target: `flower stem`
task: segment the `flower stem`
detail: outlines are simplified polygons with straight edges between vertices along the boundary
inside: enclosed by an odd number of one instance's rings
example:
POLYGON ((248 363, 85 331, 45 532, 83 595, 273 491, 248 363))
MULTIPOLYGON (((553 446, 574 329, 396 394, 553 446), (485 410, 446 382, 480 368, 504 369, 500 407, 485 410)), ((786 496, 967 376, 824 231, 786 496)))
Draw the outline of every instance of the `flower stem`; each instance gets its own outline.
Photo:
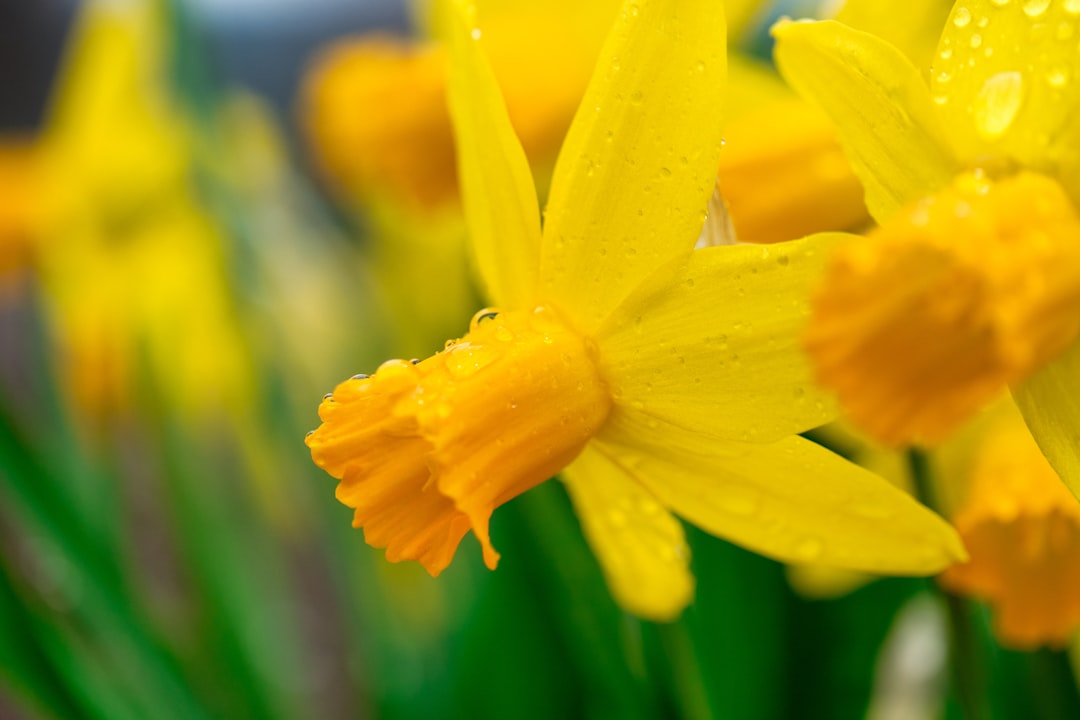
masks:
MULTIPOLYGON (((931 582, 932 587, 941 595, 945 603, 949 627, 950 664, 953 684, 965 720, 981 720, 988 717, 985 706, 983 671, 974 630, 970 603, 966 599, 944 589, 937 582, 931 582)), ((913 448, 908 451, 908 460, 916 498, 931 510, 938 511, 932 480, 932 470, 927 456, 923 451, 913 448)))

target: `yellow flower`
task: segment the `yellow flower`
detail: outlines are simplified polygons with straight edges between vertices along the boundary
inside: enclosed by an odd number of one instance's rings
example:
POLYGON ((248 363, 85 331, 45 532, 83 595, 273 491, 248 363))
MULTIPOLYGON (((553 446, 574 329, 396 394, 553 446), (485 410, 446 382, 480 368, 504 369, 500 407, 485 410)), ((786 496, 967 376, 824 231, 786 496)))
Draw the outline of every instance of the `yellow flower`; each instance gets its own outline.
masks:
POLYGON ((1067 491, 1041 453, 1015 410, 1002 414, 983 436, 972 465, 967 494, 953 520, 970 553, 970 562, 952 566, 940 577, 941 584, 954 591, 986 600, 994 608, 994 630, 1000 641, 1013 648, 1031 648, 1042 645, 1064 647, 1080 624, 1080 502, 1067 491))
POLYGON ((33 247, 39 232, 37 227, 41 189, 38 169, 40 150, 39 143, 34 139, 8 136, 0 139, 0 197, 5 198, 0 205, 0 300, 17 285, 32 262, 33 247))
POLYGON ((1075 204, 1080 197, 1080 157, 1075 140, 1080 64, 1075 43, 1080 30, 1080 5, 1070 2, 1013 2, 962 0, 953 9, 939 41, 928 82, 900 50, 877 38, 833 22, 781 24, 775 28, 777 64, 791 85, 820 104, 833 119, 853 165, 864 184, 869 210, 883 227, 838 253, 815 301, 807 343, 820 380, 837 391, 843 407, 857 423, 887 445, 940 441, 1009 384, 1038 442, 1063 479, 1080 491, 1080 407, 1071 383, 1080 371, 1080 223, 1075 204))
POLYGON ((542 231, 532 179, 466 7, 452 17, 450 102, 458 144, 463 197, 476 263, 487 292, 504 310, 479 312, 465 337, 423 362, 389 361, 373 374, 344 381, 319 406, 323 424, 306 439, 316 463, 340 480, 337 498, 355 509, 354 524, 392 560, 417 559, 434 575, 446 567, 465 533, 472 529, 491 569, 499 559, 487 531, 494 508, 560 472, 616 598, 630 611, 658 620, 675 617, 693 596, 683 529, 672 513, 765 555, 898 574, 930 574, 964 554, 950 526, 880 479, 794 434, 825 421, 832 412, 811 382, 794 340, 806 311, 803 296, 833 238, 826 236, 770 247, 739 245, 694 250, 719 156, 725 63, 725 23, 718 5, 708 0, 628 0, 616 22, 557 162, 542 231))
POLYGON ((161 8, 157 2, 129 5, 88 1, 81 10, 43 135, 40 167, 42 234, 40 266, 44 300, 58 347, 56 355, 69 397, 90 416, 131 407, 139 380, 148 379, 170 407, 187 413, 224 412, 249 405, 252 373, 227 285, 226 258, 219 230, 198 204, 190 180, 193 141, 182 116, 161 86, 165 66, 161 8))
MULTIPOLYGON (((322 171, 348 202, 362 206, 381 201, 403 203, 413 210, 431 210, 456 199, 458 192, 451 124, 446 105, 447 59, 444 47, 432 40, 402 40, 382 34, 342 40, 325 50, 313 64, 305 81, 302 110, 308 142, 322 171)), ((489 55, 506 100, 513 126, 534 166, 549 169, 593 67, 603 34, 614 13, 614 0, 507 3, 506 7, 488 0, 481 7, 491 10, 486 28, 489 55), (561 33, 558 51, 553 53, 549 38, 561 33)))
MULTIPOLYGON (((796 96, 776 75, 772 68, 736 52, 728 59, 733 104, 725 128, 725 151, 721 156, 718 181, 738 239, 758 243, 784 241, 821 231, 861 229, 870 223, 861 186, 839 144, 834 125, 824 112, 796 96)), ((916 64, 928 63, 940 24, 948 10, 939 0, 911 0, 899 16, 877 0, 847 0, 836 17, 844 23, 888 39, 897 44, 916 64)), ((737 9, 744 18, 759 4, 740 2, 737 9)), ((746 35, 733 28, 732 36, 746 35)))

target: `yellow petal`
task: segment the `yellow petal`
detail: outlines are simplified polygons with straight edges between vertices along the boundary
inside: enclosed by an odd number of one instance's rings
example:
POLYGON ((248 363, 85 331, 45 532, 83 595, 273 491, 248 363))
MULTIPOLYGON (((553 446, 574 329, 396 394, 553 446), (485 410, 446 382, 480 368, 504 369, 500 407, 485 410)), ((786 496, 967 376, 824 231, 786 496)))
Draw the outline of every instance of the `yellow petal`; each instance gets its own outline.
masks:
POLYGON ((564 143, 555 171, 545 219, 541 272, 544 298, 573 311, 584 332, 598 324, 629 292, 661 263, 691 250, 702 227, 706 205, 713 190, 722 135, 720 114, 725 80, 725 25, 720 4, 706 0, 628 0, 603 50, 596 71, 564 143))
POLYGON ((625 301, 596 333, 602 370, 617 405, 610 421, 649 432, 655 425, 668 423, 721 439, 767 443, 821 424, 835 415, 831 403, 817 390, 798 341, 808 312, 809 289, 819 280, 830 249, 844 235, 826 234, 772 246, 740 245, 702 249, 660 271, 625 301))
MULTIPOLYGON (((777 560, 794 563, 824 565, 881 574, 929 575, 966 556, 955 531, 943 520, 886 481, 801 437, 790 437, 770 445, 726 444, 719 446, 703 438, 669 430, 646 438, 623 435, 616 449, 651 444, 648 454, 625 449, 626 463, 660 502, 688 521, 713 534, 777 560), (696 444, 698 452, 687 451, 696 444)), ((605 432, 605 445, 611 441, 605 432)))
POLYGON ((843 597, 877 579, 875 576, 855 571, 812 565, 789 565, 786 569, 786 576, 789 586, 798 594, 806 599, 823 600, 843 597))
POLYGON ((831 21, 783 23, 772 29, 776 39, 775 58, 782 75, 803 97, 820 105, 837 125, 840 138, 855 172, 865 184, 867 208, 880 223, 903 205, 946 185, 957 168, 945 143, 945 135, 928 90, 919 72, 899 50, 878 38, 831 21))
POLYGON ((475 261, 488 296, 495 303, 508 308, 524 308, 535 300, 536 274, 540 249, 540 218, 536 193, 525 154, 513 130, 494 75, 479 45, 481 31, 475 27, 473 6, 466 0, 454 0, 451 14, 449 83, 447 92, 457 149, 460 187, 475 261))
POLYGON ((1075 164, 1080 96, 1076 91, 1080 62, 1077 44, 1080 39, 1080 8, 1071 3, 1034 0, 1000 3, 992 0, 976 0, 956 4, 941 38, 931 77, 931 89, 940 106, 940 111, 962 160, 972 162, 991 154, 1004 161, 1010 159, 1028 168, 1048 170, 1061 153, 1067 153, 1075 164))
POLYGON ((1000 642, 1011 647, 1030 648, 1040 645, 1064 646, 1080 624, 1080 575, 1074 571, 1080 561, 1080 504, 1061 484, 1017 414, 1002 414, 985 432, 969 472, 970 480, 964 503, 952 520, 972 553, 968 563, 951 567, 940 577, 942 583, 956 591, 988 600, 994 610, 994 628, 1000 642))
POLYGON ((879 37, 901 50, 914 66, 928 74, 942 27, 948 16, 951 4, 937 0, 905 0, 903 12, 896 12, 894 7, 879 0, 847 0, 835 17, 838 22, 879 37))
POLYGON ((599 560, 610 589, 617 602, 628 611, 650 620, 667 621, 674 620, 692 600, 695 581, 688 568, 689 554, 681 524, 620 464, 618 455, 610 455, 591 445, 563 472, 562 477, 572 499, 587 539, 599 560))
POLYGON ((1074 342, 1063 355, 1047 365, 1013 390, 1014 397, 1034 438, 1051 465, 1075 496, 1080 497, 1080 397, 1076 393, 1077 380, 1080 376, 1080 342, 1074 342))

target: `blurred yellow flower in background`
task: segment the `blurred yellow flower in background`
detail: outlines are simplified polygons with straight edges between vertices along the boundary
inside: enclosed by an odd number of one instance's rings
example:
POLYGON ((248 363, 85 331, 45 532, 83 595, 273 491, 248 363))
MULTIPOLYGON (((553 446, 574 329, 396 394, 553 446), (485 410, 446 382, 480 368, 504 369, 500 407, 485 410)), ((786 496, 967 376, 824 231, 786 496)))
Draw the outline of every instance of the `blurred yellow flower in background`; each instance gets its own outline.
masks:
POLYGON ((1008 647, 1028 649, 1044 645, 1064 648, 1080 625, 1080 502, 1066 489, 1039 450, 1012 403, 1005 403, 985 430, 973 457, 961 503, 950 515, 970 554, 969 562, 949 567, 939 579, 950 590, 986 600, 994 609, 994 633, 1008 647))
POLYGON ((39 235, 38 225, 40 214, 40 197, 42 190, 39 177, 40 145, 33 137, 0 137, 0 197, 4 198, 0 206, 0 301, 17 287, 31 264, 35 243, 39 235))
MULTIPOLYGON (((313 64, 306 82, 302 114, 315 160, 333 186, 352 204, 367 205, 377 201, 405 203, 417 211, 457 200, 457 176, 450 119, 446 105, 447 54, 437 39, 440 31, 435 22, 435 40, 407 40, 377 35, 344 40, 326 49, 313 64)), ((511 121, 533 167, 549 170, 585 87, 616 6, 614 0, 503 3, 488 0, 479 4, 484 15, 487 51, 506 102, 511 121), (551 45, 551 37, 561 38, 556 52, 551 45)))
POLYGON ((219 230, 199 206, 192 183, 192 140, 182 115, 163 90, 165 42, 162 33, 162 8, 158 3, 120 4, 90 1, 83 6, 62 70, 43 136, 41 277, 45 302, 57 338, 59 370, 78 408, 92 416, 129 407, 140 382, 150 381, 166 402, 185 414, 226 411, 249 404, 252 379, 242 333, 230 295, 224 249, 219 230))
POLYGON ((833 22, 780 24, 775 28, 777 61, 783 75, 801 93, 819 103, 835 121, 854 168, 865 186, 868 206, 883 228, 838 253, 817 297, 807 344, 821 381, 836 390, 843 407, 858 424, 887 445, 940 441, 1009 384, 1040 446, 1066 482, 1080 490, 1080 405, 1073 390, 1080 354, 1076 339, 1080 329, 1080 222, 1074 204, 1080 191, 1080 159, 1073 141, 1078 93, 1074 76, 1080 65, 1072 38, 1080 27, 1080 16, 1069 3, 1009 3, 964 0, 956 4, 940 38, 929 81, 898 49, 880 39, 833 22))
POLYGON ((715 181, 725 80, 725 24, 721 10, 712 2, 630 2, 622 10, 560 153, 542 230, 533 182, 492 73, 481 53, 472 8, 454 5, 449 94, 464 202, 476 263, 488 294, 503 310, 478 312, 467 335, 424 362, 394 360, 339 385, 320 405, 321 426, 307 438, 315 462, 341 481, 337 498, 352 507, 369 543, 386 548, 388 560, 418 559, 435 575, 448 565, 463 535, 473 530, 492 569, 498 561, 487 527, 494 508, 560 472, 615 596, 624 607, 647 618, 671 620, 692 600, 693 584, 683 531, 673 512, 714 533, 772 557, 902 574, 928 574, 965 555, 951 527, 886 482, 793 434, 827 421, 831 410, 812 385, 796 344, 806 294, 835 238, 824 235, 771 248, 747 245, 693 249, 715 181))
MULTIPOLYGON (((725 149, 720 158, 718 186, 730 213, 737 238, 744 241, 763 243, 793 239, 815 232, 859 229, 870 223, 861 185, 841 147, 834 126, 828 115, 812 104, 798 97, 768 65, 735 49, 730 56, 730 86, 732 97, 725 124, 725 149)), ((836 15, 839 21, 893 42, 918 65, 927 65, 948 6, 938 0, 917 0, 905 5, 905 13, 895 13, 877 0, 847 0, 836 15)), ((761 3, 728 2, 745 22, 753 17, 753 9, 761 3)), ((747 28, 732 27, 732 37, 744 36, 747 28)))

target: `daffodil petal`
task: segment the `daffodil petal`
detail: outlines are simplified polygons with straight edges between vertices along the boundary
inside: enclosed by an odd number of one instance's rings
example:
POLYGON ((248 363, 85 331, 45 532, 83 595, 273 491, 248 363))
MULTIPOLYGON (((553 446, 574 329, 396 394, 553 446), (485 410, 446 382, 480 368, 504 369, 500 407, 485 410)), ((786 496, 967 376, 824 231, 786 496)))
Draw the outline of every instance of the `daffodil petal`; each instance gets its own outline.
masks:
POLYGON ((599 560, 611 591, 617 602, 628 611, 650 620, 667 621, 675 619, 693 598, 694 580, 689 570, 689 553, 681 524, 622 466, 617 455, 608 454, 591 445, 563 472, 562 477, 581 521, 584 533, 599 560))
POLYGON ((448 87, 448 100, 456 143, 462 199, 474 258, 485 290, 492 302, 506 308, 522 308, 535 301, 536 273, 540 251, 540 213, 535 189, 525 153, 513 129, 495 77, 479 45, 481 34, 474 24, 475 9, 469 0, 454 0, 450 14, 450 61, 448 87))
POLYGON ((590 331, 644 278, 661 264, 692 249, 703 224, 706 206, 714 186, 722 136, 721 110, 725 80, 725 25, 721 4, 710 0, 627 0, 601 55, 596 71, 564 143, 554 173, 544 226, 540 281, 545 300, 573 310, 581 330, 590 331))
POLYGON ((950 4, 939 0, 905 0, 903 12, 897 12, 891 7, 876 0, 847 0, 834 19, 841 23, 876 36, 888 42, 904 53, 914 66, 928 73, 940 33, 950 10, 950 4))
POLYGON ((1080 497, 1080 398, 1075 390, 1080 379, 1080 342, 1075 342, 1064 354, 1044 367, 1012 391, 1014 397, 1035 440, 1051 465, 1075 496, 1080 497))
POLYGON ((1079 154, 1076 140, 1080 125, 1080 95, 1076 91, 1080 67, 1077 43, 1080 38, 1080 7, 1073 2, 970 0, 956 4, 941 36, 931 78, 931 90, 942 102, 940 113, 964 162, 979 162, 989 155, 1033 169, 1047 170, 1064 160, 1074 174, 1079 154))
POLYGON ((799 341, 808 311, 808 298, 834 243, 850 237, 833 232, 777 245, 736 245, 696 250, 685 262, 677 261, 658 271, 621 305, 596 333, 602 370, 616 403, 611 421, 647 434, 655 425, 667 423, 722 440, 768 443, 824 423, 836 415, 831 401, 817 389, 799 341))
POLYGON ((605 452, 622 452, 626 463, 660 502, 685 519, 711 533, 769 557, 786 562, 831 566, 880 574, 927 575, 967 557, 952 526, 883 479, 801 437, 793 436, 770 445, 731 444, 721 446, 668 431, 654 436, 648 453, 625 449, 625 443, 605 444, 605 452), (688 448, 696 443, 702 452, 663 450, 664 446, 688 448))
POLYGON ((780 72, 798 93, 821 106, 837 125, 838 133, 854 170, 865 185, 867 208, 880 223, 904 205, 946 185, 957 170, 947 146, 944 131, 926 85, 915 66, 895 47, 876 37, 832 21, 817 22, 785 22, 773 28, 776 44, 774 54, 780 72))

